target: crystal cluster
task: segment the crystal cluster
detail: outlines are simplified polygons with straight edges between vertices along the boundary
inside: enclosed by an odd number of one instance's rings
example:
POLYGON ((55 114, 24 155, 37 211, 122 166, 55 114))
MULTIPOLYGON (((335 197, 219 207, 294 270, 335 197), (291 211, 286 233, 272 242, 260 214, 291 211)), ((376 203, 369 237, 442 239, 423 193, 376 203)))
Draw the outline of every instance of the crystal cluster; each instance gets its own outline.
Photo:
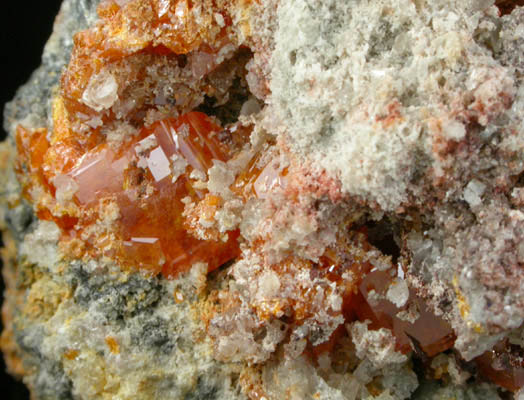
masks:
POLYGON ((221 129, 202 113, 191 112, 176 119, 165 119, 141 130, 137 136, 114 150, 104 142, 90 148, 67 148, 63 142, 55 146, 48 144, 44 131, 32 137, 21 127, 18 136, 18 146, 27 148, 26 160, 34 174, 33 183, 40 177, 48 192, 46 198, 51 204, 38 205, 41 218, 55 221, 63 230, 62 242, 73 242, 92 256, 112 258, 123 266, 144 269, 154 274, 162 272, 167 278, 187 269, 195 262, 207 262, 211 271, 238 255, 237 232, 227 232, 218 240, 203 241, 192 237, 186 231, 183 218, 184 202, 197 201, 205 196, 205 190, 194 188, 195 176, 206 175, 214 160, 225 161, 227 151, 215 137, 221 129), (65 163, 61 167, 53 155, 60 153, 68 155, 67 159, 58 159, 65 163), (23 143, 34 141, 28 145, 23 143))

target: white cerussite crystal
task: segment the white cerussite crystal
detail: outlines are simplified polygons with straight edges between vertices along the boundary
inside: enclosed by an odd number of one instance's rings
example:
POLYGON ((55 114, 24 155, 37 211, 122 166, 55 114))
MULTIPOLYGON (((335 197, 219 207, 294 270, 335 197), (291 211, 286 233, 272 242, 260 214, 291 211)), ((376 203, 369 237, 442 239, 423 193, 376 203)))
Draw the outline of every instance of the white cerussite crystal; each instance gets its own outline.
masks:
POLYGON ((464 190, 463 197, 470 205, 472 207, 480 205, 482 201, 481 197, 484 192, 487 186, 477 180, 471 180, 468 184, 464 190))
POLYGON ((105 109, 109 109, 118 99, 118 85, 113 75, 106 71, 104 71, 92 77, 82 96, 82 101, 88 106, 97 111, 101 111, 105 109))
POLYGON ((409 289, 407 284, 404 279, 398 279, 394 281, 389 287, 386 296, 388 300, 395 304, 399 308, 405 305, 409 297, 409 289))

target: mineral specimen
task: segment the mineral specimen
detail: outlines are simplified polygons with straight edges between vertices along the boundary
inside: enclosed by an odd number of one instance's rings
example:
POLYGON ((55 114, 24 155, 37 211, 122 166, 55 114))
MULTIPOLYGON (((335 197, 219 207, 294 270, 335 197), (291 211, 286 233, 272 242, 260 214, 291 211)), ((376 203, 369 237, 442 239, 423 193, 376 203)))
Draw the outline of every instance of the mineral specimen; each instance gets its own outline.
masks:
POLYGON ((5 246, 2 252, 6 287, 1 345, 10 374, 22 379, 35 399, 368 399, 524 399, 524 113, 524 9, 519 1, 469 0, 314 0, 64 0, 40 67, 6 107, 4 128, 10 136, 0 147, 0 179, 5 189, 0 195, 0 222, 5 246))

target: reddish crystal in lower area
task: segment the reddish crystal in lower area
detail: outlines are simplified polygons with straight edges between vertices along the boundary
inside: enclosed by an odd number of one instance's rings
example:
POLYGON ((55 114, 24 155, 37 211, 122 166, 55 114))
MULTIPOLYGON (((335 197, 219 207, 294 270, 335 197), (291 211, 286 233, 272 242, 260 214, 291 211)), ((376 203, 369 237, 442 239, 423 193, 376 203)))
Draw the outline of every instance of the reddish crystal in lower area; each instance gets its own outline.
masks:
MULTIPOLYGON (((310 276, 318 278, 326 278, 337 286, 343 297, 341 313, 346 322, 371 320, 369 329, 375 330, 386 328, 391 330, 395 338, 397 351, 408 353, 413 350, 428 357, 432 357, 452 347, 456 337, 449 323, 432 312, 425 302, 405 281, 402 268, 390 268, 384 271, 379 270, 369 262, 360 260, 351 254, 351 250, 345 251, 346 244, 342 240, 336 248, 328 248, 318 263, 295 259, 295 263, 301 262, 310 268, 310 276), (402 300, 398 305, 392 302, 392 296, 388 296, 388 290, 397 285, 402 285, 405 289, 402 300), (344 279, 347 275, 352 279, 344 279)), ((312 349, 313 353, 318 354, 333 349, 339 337, 343 335, 344 329, 338 329, 333 334, 330 340, 312 349)), ((300 320, 311 316, 309 301, 304 308, 295 302, 292 321, 299 324, 300 320)), ((364 233, 354 232, 352 236, 357 238, 361 248, 367 251, 371 248, 364 233)), ((285 262, 274 267, 275 272, 285 268, 285 262)))
MULTIPOLYGON (((190 178, 191 171, 196 170, 205 175, 213 164, 213 160, 227 161, 229 151, 215 137, 221 128, 215 124, 204 113, 192 112, 178 118, 165 119, 143 129, 137 137, 115 149, 104 143, 87 151, 75 160, 74 167, 56 176, 51 180, 54 184, 51 191, 57 198, 60 193, 72 192, 71 200, 78 209, 74 226, 65 226, 60 222, 68 216, 66 206, 59 217, 44 208, 40 213, 43 218, 55 220, 65 231, 66 237, 84 240, 87 244, 86 249, 92 255, 109 257, 125 267, 137 267, 155 274, 160 272, 169 277, 189 268, 196 262, 206 262, 210 271, 238 255, 237 232, 228 232, 218 240, 200 240, 190 235, 184 227, 184 202, 194 202, 203 198, 207 191, 193 187, 195 180, 190 178), (112 205, 117 215, 111 216, 112 205)), ((35 170, 47 170, 44 161, 35 170)), ((42 159, 39 154, 28 159, 42 159)), ((34 149, 39 151, 43 147, 39 145, 34 149)))
POLYGON ((518 346, 510 344, 506 339, 497 344, 491 349, 475 359, 479 372, 487 379, 500 386, 514 392, 518 391, 524 384, 524 350, 518 346))
POLYGON ((452 347, 455 340, 455 335, 450 325, 443 319, 437 316, 429 310, 423 299, 416 295, 414 291, 410 288, 408 299, 405 304, 399 307, 388 300, 386 295, 390 286, 398 283, 399 278, 396 272, 375 270, 368 273, 363 279, 359 286, 359 294, 364 301, 360 306, 355 309, 360 320, 371 320, 371 328, 377 329, 385 327, 392 330, 397 342, 397 350, 407 353, 413 348, 422 350, 426 355, 431 357, 452 347))
MULTIPOLYGON (((355 290, 347 290, 343 302, 343 313, 346 321, 367 320, 371 321, 368 329, 375 329, 386 328, 391 330, 395 338, 397 351, 407 353, 413 350, 424 352, 426 356, 432 357, 452 347, 455 340, 455 335, 450 325, 442 318, 436 315, 429 309, 424 300, 411 289, 404 280, 404 272, 401 266, 381 271, 368 262, 352 262, 348 266, 344 266, 336 251, 328 250, 321 259, 322 268, 326 271, 329 279, 338 283, 342 282, 341 275, 344 270, 349 269, 355 286, 355 290), (387 294, 389 289, 395 285, 403 285, 405 289, 403 304, 394 304, 387 294)), ((365 248, 369 247, 365 232, 359 233, 361 245, 365 248)))

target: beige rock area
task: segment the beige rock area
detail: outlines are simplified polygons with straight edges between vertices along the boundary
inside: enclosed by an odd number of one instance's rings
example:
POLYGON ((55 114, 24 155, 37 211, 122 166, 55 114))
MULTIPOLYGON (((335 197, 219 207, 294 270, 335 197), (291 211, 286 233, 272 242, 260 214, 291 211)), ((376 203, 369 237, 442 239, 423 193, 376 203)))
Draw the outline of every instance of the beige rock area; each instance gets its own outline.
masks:
POLYGON ((38 68, 5 109, 6 141, 0 144, 0 218, 5 296, 2 312, 4 327, 0 342, 9 373, 26 383, 33 399, 329 400, 490 399, 524 399, 524 295, 524 7, 517 1, 469 0, 64 0, 38 68))

